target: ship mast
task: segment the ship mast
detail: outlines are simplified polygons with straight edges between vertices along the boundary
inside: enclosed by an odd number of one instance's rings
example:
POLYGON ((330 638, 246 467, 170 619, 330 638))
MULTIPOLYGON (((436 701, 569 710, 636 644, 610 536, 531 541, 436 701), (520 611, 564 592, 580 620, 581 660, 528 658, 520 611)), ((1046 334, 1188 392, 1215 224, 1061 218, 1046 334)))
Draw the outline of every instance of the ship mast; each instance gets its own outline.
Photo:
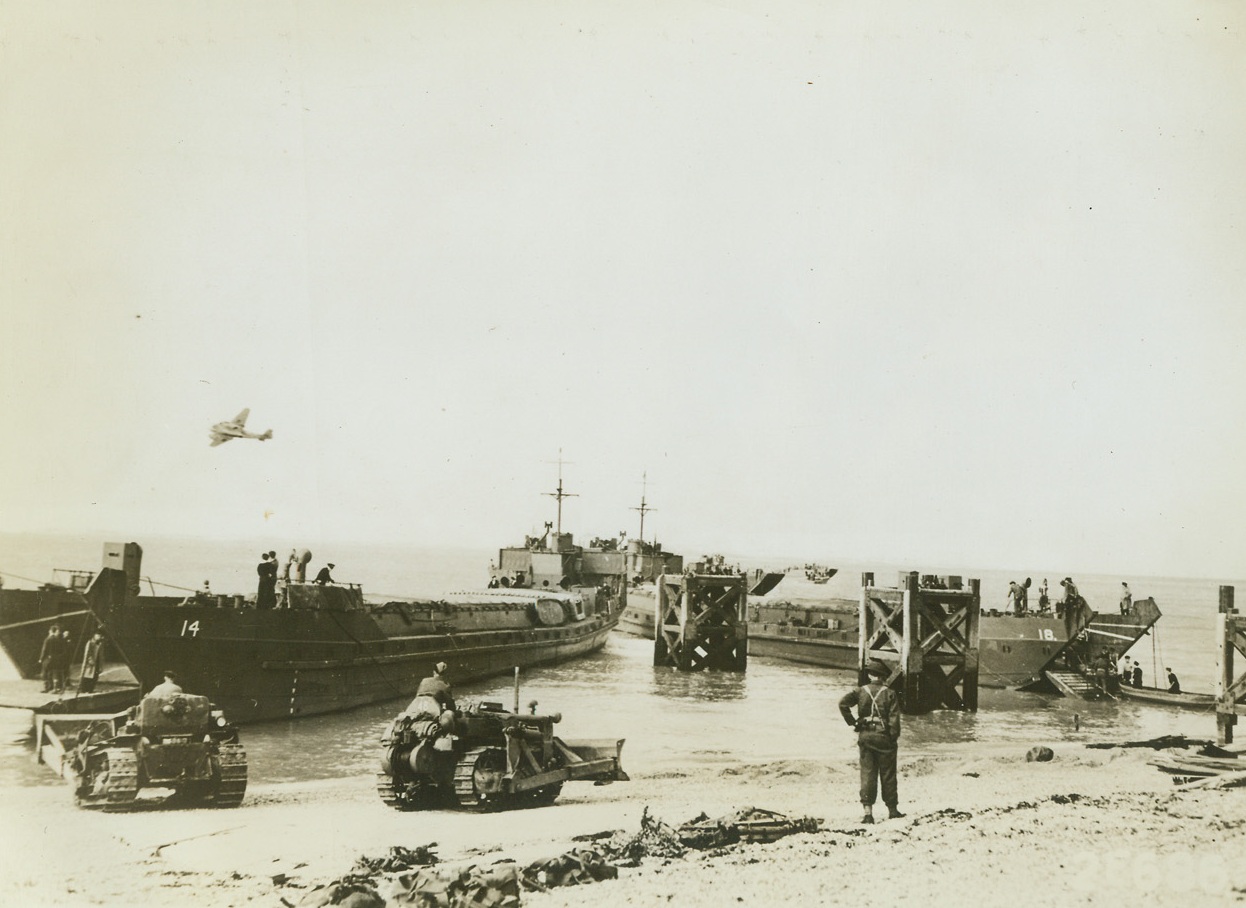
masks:
POLYGON ((642 476, 642 497, 640 506, 631 508, 633 510, 637 510, 640 514, 640 528, 639 537, 642 542, 644 541, 644 518, 646 513, 657 509, 646 506, 647 478, 647 470, 642 476))
POLYGON ((562 476, 562 467, 564 463, 562 456, 562 451, 560 447, 559 454, 559 458, 557 462, 559 467, 559 476, 557 490, 553 493, 542 493, 548 496, 557 498, 557 527, 556 532, 561 533, 561 508, 563 499, 569 497, 578 497, 577 493, 567 493, 563 491, 562 476))

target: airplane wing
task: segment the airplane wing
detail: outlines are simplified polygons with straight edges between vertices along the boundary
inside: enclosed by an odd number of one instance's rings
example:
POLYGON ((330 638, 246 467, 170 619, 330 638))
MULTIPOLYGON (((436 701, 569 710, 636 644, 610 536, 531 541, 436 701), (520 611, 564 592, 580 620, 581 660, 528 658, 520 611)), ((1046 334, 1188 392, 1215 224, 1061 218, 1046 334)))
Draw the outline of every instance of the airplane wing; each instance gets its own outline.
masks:
POLYGON ((213 433, 211 435, 212 440, 209 446, 217 446, 227 441, 231 440, 232 436, 213 433))
POLYGON ((246 408, 238 414, 234 421, 240 428, 244 427, 249 414, 249 408, 246 408))

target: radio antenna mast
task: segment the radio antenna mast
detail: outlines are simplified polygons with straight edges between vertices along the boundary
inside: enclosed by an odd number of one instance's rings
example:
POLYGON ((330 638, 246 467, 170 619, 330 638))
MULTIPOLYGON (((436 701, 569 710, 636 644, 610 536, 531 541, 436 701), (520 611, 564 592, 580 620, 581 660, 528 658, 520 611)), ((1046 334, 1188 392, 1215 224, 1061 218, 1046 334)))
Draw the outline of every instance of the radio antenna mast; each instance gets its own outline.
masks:
POLYGON ((577 493, 567 493, 563 491, 562 468, 564 462, 562 458, 562 450, 560 447, 559 452, 559 458, 557 462, 559 467, 558 484, 556 492, 543 494, 557 499, 557 532, 561 534, 561 512, 562 502, 564 498, 573 497, 578 497, 577 493))
POLYGON ((645 514, 656 509, 648 506, 646 502, 647 482, 647 470, 642 476, 642 499, 639 507, 632 507, 631 509, 640 512, 640 529, 639 538, 644 542, 644 522, 645 514))

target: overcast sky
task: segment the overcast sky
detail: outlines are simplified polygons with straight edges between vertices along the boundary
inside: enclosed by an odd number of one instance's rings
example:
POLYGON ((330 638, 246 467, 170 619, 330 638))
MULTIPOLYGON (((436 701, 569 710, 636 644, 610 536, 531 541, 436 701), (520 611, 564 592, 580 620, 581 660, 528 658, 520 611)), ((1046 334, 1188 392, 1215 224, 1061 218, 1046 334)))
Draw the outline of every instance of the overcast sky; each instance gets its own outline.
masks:
POLYGON ((565 460, 564 527, 585 538, 637 530, 643 474, 648 476, 647 535, 688 550, 802 554, 822 561, 873 557, 905 562, 1246 577, 1246 356, 1246 85, 1245 8, 1239 2, 738 2, 144 3, 0 2, 0 284, 5 342, 0 364, 0 526, 7 531, 272 537, 274 548, 326 539, 503 546, 553 518, 559 451, 565 460), (208 447, 208 427, 244 408, 275 438, 208 447))

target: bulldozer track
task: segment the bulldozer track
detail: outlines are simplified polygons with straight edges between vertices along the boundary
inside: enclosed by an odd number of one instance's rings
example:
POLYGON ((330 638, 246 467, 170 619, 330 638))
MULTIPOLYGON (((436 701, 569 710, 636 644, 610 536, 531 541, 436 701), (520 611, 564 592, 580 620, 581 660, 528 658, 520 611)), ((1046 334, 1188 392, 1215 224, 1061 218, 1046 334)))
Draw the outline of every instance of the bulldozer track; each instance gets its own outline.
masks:
POLYGON ((400 810, 408 809, 405 802, 401 797, 398 789, 393 783, 392 777, 385 773, 376 773, 376 785, 378 793, 383 803, 392 808, 400 810))
POLYGON ((238 806, 244 798, 247 785, 247 756, 241 744, 221 744, 219 750, 220 780, 213 806, 221 808, 229 808, 238 806))
POLYGON ((444 801, 446 793, 439 789, 436 785, 426 781, 400 782, 396 783, 390 776, 382 772, 377 774, 377 791, 383 802, 394 809, 407 812, 434 808, 444 801))
POLYGON ((455 796, 460 806, 470 810, 482 811, 502 809, 506 797, 500 792, 485 792, 478 790, 476 774, 478 765, 483 757, 495 761, 498 754, 501 758, 501 769, 505 769, 506 762, 504 753, 497 747, 478 747, 468 751, 456 764, 454 775, 454 786, 455 796))
POLYGON ((111 748, 105 752, 108 764, 108 778, 105 784, 103 810, 112 812, 130 809, 136 800, 139 788, 139 773, 137 757, 130 749, 111 748))

